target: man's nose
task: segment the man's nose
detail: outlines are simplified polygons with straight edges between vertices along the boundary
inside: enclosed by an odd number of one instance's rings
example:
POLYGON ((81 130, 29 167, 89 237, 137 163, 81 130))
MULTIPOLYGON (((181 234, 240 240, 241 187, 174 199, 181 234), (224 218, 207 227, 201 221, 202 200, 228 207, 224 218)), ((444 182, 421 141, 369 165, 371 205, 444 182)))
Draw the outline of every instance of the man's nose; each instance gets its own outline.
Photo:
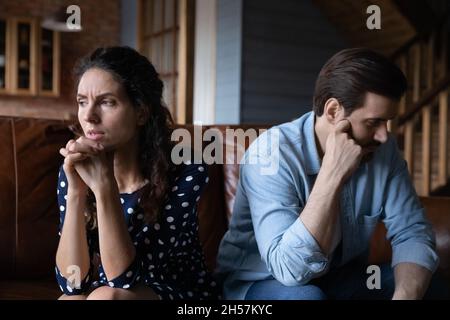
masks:
POLYGON ((385 143, 386 142, 388 137, 387 124, 386 122, 382 122, 384 123, 378 127, 376 132, 375 135, 374 140, 375 140, 381 143, 385 143))

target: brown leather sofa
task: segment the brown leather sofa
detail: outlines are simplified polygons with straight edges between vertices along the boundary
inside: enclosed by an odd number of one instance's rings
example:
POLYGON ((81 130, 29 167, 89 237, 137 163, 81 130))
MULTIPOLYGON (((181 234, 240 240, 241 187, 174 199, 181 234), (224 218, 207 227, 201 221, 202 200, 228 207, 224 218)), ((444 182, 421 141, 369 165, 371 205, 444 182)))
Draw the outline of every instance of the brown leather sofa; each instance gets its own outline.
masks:
MULTIPOLYGON (((0 117, 0 299, 55 299, 61 294, 54 279, 54 261, 57 243, 58 210, 56 200, 56 186, 58 169, 63 160, 58 151, 73 135, 67 128, 68 123, 61 121, 21 118, 0 117)), ((200 236, 205 252, 208 268, 214 269, 218 245, 226 229, 233 205, 238 173, 238 165, 228 164, 214 164, 209 166, 210 181, 202 196, 199 207, 200 236)), ((423 198, 422 202, 437 234, 437 246, 441 258, 440 269, 448 281, 450 277, 450 198, 423 198)), ((380 223, 372 240, 370 262, 377 263, 390 261, 390 247, 386 240, 384 227, 380 223)), ((223 134, 227 128, 239 128, 235 126, 213 126, 223 134)), ((228 160, 231 155, 224 147, 223 151, 228 160)), ((238 126, 245 130, 257 126, 238 126)), ((220 141, 221 146, 225 147, 227 141, 220 141)), ((192 132, 192 126, 184 127, 192 132)), ((204 131, 213 127, 202 127, 204 131)))

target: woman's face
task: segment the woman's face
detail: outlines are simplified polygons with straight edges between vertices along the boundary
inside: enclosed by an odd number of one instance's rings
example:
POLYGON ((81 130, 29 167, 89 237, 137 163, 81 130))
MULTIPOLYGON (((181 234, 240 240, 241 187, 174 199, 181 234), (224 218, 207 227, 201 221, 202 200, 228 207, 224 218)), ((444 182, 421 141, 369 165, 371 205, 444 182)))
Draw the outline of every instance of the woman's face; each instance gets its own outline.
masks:
POLYGON ((97 68, 92 68, 84 73, 79 82, 77 94, 78 110, 78 118, 83 130, 85 136, 102 144, 107 149, 116 149, 126 145, 137 135, 138 119, 136 110, 132 105, 123 86, 115 80, 111 73, 97 68))

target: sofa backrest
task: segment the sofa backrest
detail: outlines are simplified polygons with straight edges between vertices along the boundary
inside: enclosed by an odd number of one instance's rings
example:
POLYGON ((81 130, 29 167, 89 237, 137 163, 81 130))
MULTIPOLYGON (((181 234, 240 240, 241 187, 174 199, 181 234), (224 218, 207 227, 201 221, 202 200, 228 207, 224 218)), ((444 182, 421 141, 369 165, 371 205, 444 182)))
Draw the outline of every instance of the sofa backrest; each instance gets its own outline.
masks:
MULTIPOLYGON (((19 278, 36 278, 52 275, 58 238, 57 231, 59 216, 56 199, 56 186, 58 169, 63 160, 57 151, 73 137, 67 127, 68 123, 61 121, 0 117, 0 211, 0 278, 6 279, 19 278)), ((266 130, 268 126, 205 126, 201 128, 190 125, 177 127, 184 128, 194 137, 194 131, 200 132, 202 143, 197 147, 192 139, 184 142, 194 149, 199 148, 211 151, 211 142, 207 140, 212 128, 222 153, 225 164, 217 163, 209 165, 208 170, 210 178, 199 203, 199 235, 204 249, 207 264, 210 270, 214 270, 218 246, 227 228, 231 216, 236 188, 239 176, 239 159, 252 140, 248 139, 233 144, 231 135, 226 136, 227 130, 241 129, 248 133, 248 129, 254 128, 256 136, 260 133, 259 129, 266 130)), ((421 198, 436 233, 438 251, 441 258, 441 267, 450 270, 450 198, 421 198)), ((390 260, 390 244, 386 241, 384 226, 379 224, 372 239, 370 260, 373 264, 390 260)))
POLYGON ((18 118, 8 118, 0 117, 0 262, 0 277, 5 279, 38 277, 52 273, 57 242, 58 212, 56 200, 56 188, 58 169, 63 160, 57 151, 72 137, 64 122, 58 121, 18 118))
MULTIPOLYGON (((0 279, 12 279, 39 278, 52 275, 58 238, 59 211, 57 207, 56 188, 58 170, 63 161, 58 151, 75 135, 67 128, 70 123, 64 121, 22 118, 0 117, 0 188, 0 279)), ((214 270, 217 247, 226 230, 234 201, 234 194, 238 176, 238 159, 232 165, 212 164, 208 166, 210 181, 205 189, 199 204, 199 233, 205 252, 208 267, 214 270)), ((231 126, 219 126, 214 128, 217 137, 225 133, 231 126)), ((225 153, 227 141, 218 139, 219 144, 225 153)), ((204 133, 212 126, 200 128, 200 142, 204 133)), ((182 126, 193 135, 195 126, 182 126)), ((248 139, 241 151, 241 156, 250 142, 248 139)), ((206 140, 199 148, 203 148, 209 144, 206 140)), ((189 144, 194 148, 194 139, 189 144)))

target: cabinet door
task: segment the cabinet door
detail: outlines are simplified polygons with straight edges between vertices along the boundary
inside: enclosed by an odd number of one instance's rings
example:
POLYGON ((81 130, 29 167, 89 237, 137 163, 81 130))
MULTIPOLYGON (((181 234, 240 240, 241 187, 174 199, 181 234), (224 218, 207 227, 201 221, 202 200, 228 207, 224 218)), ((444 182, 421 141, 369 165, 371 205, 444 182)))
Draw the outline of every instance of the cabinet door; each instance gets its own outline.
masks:
POLYGON ((39 53, 39 94, 43 96, 59 96, 59 63, 60 59, 59 48, 59 32, 43 28, 41 28, 39 34, 40 39, 39 44, 40 44, 39 53))
POLYGON ((31 18, 15 18, 0 19, 0 94, 20 95, 59 96, 60 88, 60 36, 59 32, 40 27, 39 19, 31 18))
POLYGON ((32 19, 19 19, 15 18, 11 20, 11 55, 14 57, 11 60, 12 72, 11 70, 12 94, 31 95, 35 95, 37 90, 36 71, 36 58, 37 36, 36 32, 37 28, 37 21, 32 19))
POLYGON ((8 52, 10 50, 9 45, 9 39, 7 31, 8 27, 8 21, 0 19, 0 93, 4 93, 7 92, 9 86, 9 82, 8 78, 9 74, 9 67, 7 61, 9 61, 9 57, 8 52))

